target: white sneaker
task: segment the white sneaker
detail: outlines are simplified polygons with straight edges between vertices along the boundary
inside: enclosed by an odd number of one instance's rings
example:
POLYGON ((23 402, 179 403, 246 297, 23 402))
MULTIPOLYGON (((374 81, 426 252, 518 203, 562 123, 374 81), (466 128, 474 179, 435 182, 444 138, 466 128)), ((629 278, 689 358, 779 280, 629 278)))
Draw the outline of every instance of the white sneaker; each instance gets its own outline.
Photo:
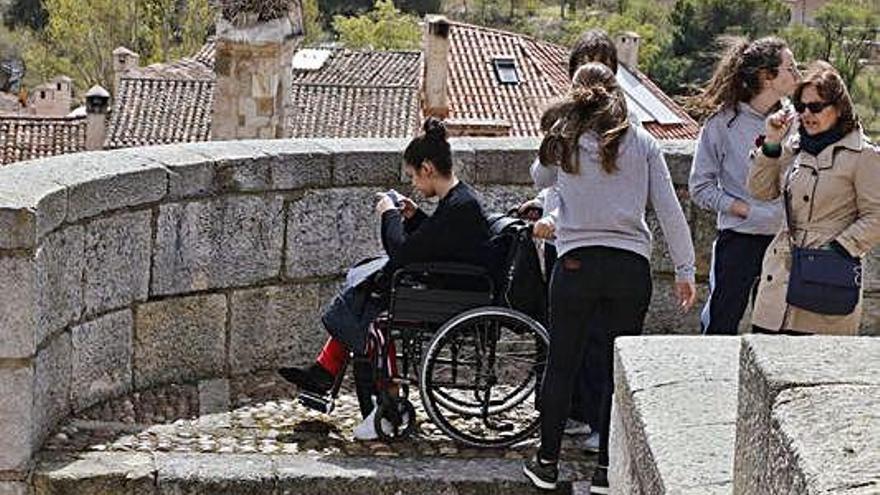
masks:
POLYGON ((375 404, 370 414, 354 429, 354 438, 357 440, 374 440, 378 439, 378 435, 375 429, 375 418, 378 408, 375 404))
POLYGON ((599 432, 592 432, 587 438, 585 442, 585 451, 592 453, 598 453, 600 449, 600 443, 599 432))
POLYGON ((571 419, 567 419, 565 424, 564 431, 564 435, 586 435, 590 434, 591 430, 590 426, 586 423, 571 419))

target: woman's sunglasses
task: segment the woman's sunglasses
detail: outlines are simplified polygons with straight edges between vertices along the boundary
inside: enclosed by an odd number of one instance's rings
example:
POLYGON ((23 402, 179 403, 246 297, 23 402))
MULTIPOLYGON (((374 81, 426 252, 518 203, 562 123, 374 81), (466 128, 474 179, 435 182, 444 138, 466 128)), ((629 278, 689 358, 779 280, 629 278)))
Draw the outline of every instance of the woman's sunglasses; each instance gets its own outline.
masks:
POLYGON ((824 109, 832 104, 832 102, 815 102, 805 103, 798 101, 793 103, 795 109, 797 113, 802 114, 808 108, 812 114, 817 114, 823 111, 824 109))

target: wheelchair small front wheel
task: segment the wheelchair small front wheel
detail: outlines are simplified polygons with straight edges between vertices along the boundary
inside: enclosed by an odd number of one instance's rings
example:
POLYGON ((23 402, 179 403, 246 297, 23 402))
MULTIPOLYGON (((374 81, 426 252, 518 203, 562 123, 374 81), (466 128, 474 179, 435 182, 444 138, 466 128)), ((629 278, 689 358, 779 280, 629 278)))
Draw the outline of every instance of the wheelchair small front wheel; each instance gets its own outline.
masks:
POLYGON ((393 442, 408 437, 414 432, 416 424, 416 414, 413 404, 407 399, 400 397, 392 397, 388 396, 378 405, 378 409, 374 418, 374 427, 379 439, 385 442, 393 442))

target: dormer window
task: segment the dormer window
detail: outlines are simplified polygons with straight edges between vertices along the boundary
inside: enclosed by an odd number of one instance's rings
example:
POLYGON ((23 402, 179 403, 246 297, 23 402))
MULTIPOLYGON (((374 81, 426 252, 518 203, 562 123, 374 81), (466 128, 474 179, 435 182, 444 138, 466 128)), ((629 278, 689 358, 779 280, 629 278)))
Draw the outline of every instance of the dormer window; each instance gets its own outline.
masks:
POLYGON ((502 84, 518 84, 520 81, 515 59, 512 57, 493 57, 493 63, 498 81, 502 84))

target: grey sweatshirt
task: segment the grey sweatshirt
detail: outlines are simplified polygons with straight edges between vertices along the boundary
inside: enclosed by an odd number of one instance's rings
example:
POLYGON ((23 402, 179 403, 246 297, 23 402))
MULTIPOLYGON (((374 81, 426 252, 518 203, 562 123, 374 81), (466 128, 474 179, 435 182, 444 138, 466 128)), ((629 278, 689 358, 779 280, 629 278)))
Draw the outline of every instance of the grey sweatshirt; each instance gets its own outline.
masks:
POLYGON ((657 215, 675 267, 676 279, 694 281, 695 256, 689 228, 675 193, 667 166, 657 141, 642 128, 634 126, 626 133, 619 146, 616 172, 609 174, 601 170, 597 136, 591 132, 580 135, 579 142, 580 173, 569 174, 554 166, 542 166, 537 160, 530 170, 537 188, 556 186, 558 206, 550 215, 556 227, 556 245, 560 256, 576 248, 592 246, 606 246, 635 252, 650 260, 652 245, 652 236, 644 215, 649 204, 653 207, 657 215))
POLYGON ((751 234, 774 235, 778 232, 783 222, 782 205, 779 199, 768 202, 757 200, 750 195, 746 187, 746 179, 751 161, 749 154, 754 147, 756 137, 764 133, 765 117, 745 103, 738 103, 739 114, 735 117, 732 109, 720 111, 708 119, 702 129, 696 147, 689 182, 690 196, 700 207, 717 212, 717 230, 729 229, 742 233, 751 234), (728 212, 735 198, 750 204, 750 215, 745 219, 728 212))

